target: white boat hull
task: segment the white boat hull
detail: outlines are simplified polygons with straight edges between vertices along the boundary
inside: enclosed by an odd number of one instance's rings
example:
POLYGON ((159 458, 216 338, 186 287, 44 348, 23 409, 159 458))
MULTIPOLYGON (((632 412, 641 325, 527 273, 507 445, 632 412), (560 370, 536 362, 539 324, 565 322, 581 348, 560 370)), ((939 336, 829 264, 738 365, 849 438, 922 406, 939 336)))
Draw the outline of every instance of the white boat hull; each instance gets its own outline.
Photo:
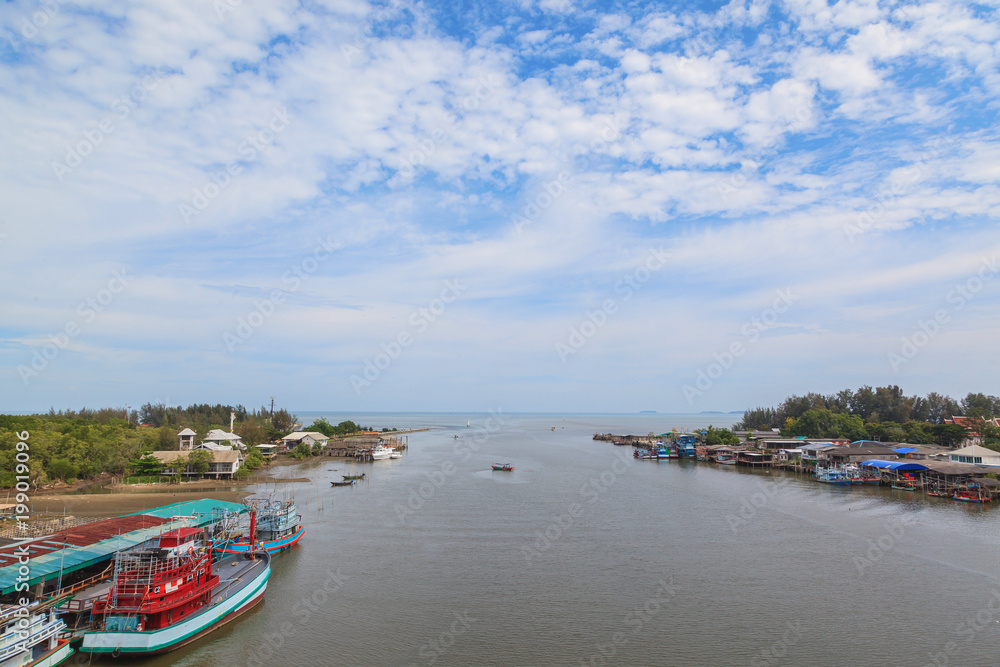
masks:
POLYGON ((59 665, 69 658, 74 652, 68 642, 59 646, 51 652, 43 656, 37 660, 26 665, 26 667, 55 667, 59 665))
POLYGON ((156 631, 96 631, 85 633, 80 651, 86 653, 139 654, 152 654, 172 650, 196 640, 209 632, 234 619, 263 599, 271 567, 267 567, 251 582, 231 597, 177 624, 156 631))

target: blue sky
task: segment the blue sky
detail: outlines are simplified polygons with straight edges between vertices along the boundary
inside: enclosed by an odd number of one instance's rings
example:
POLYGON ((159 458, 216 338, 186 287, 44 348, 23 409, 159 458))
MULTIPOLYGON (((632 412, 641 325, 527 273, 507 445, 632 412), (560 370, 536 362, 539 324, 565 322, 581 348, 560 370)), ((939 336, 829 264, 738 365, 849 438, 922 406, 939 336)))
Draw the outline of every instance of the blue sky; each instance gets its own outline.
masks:
POLYGON ((277 403, 298 410, 724 411, 774 404, 789 394, 898 383, 907 394, 995 392, 1000 196, 998 3, 765 1, 719 3, 429 2, 148 1, 107 6, 55 1, 4 3, 0 11, 0 314, 0 407, 7 411, 165 402, 277 403))

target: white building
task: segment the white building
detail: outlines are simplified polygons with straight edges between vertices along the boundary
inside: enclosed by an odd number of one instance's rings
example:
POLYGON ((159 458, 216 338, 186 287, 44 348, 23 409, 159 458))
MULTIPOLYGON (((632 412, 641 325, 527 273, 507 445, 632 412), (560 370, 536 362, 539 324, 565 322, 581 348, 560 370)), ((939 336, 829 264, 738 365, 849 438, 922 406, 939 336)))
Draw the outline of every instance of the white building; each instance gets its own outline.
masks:
MULTIPOLYGON (((211 451, 213 458, 206 476, 223 477, 232 477, 241 466, 241 453, 237 450, 230 449, 225 451, 211 451)), ((153 451, 152 456, 162 463, 166 468, 170 469, 177 459, 186 455, 179 451, 153 451)), ((190 465, 186 465, 184 471, 165 471, 161 474, 167 475, 171 474, 194 475, 190 465)))
POLYGON ((952 451, 949 455, 950 462, 971 463, 992 466, 1000 466, 1000 452, 995 451, 978 445, 973 445, 952 451))
POLYGON ((329 441, 328 436, 318 432, 304 432, 296 431, 282 438, 282 442, 286 448, 292 449, 300 443, 305 443, 311 447, 317 444, 322 448, 326 447, 329 441))
POLYGON ((211 444, 225 446, 229 448, 234 448, 244 450, 245 446, 239 436, 233 433, 229 433, 225 432, 220 429, 211 429, 203 441, 203 444, 211 444))
POLYGON ((186 428, 179 432, 179 450, 184 451, 190 450, 194 448, 194 439, 196 435, 195 431, 189 428, 186 428))

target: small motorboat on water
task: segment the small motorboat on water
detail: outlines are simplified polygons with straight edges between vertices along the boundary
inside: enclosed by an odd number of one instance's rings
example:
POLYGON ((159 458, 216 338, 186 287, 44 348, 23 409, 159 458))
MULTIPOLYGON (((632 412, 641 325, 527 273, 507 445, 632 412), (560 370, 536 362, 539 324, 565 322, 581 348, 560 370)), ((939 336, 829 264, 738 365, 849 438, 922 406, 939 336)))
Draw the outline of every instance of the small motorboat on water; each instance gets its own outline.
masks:
POLYGON ((511 464, 492 464, 492 469, 495 471, 513 471, 514 469, 511 464))
POLYGON ((973 489, 958 489, 952 496, 954 500, 975 503, 989 503, 991 500, 989 496, 985 495, 978 491, 973 489))
POLYGON ((331 485, 335 487, 346 486, 352 486, 356 484, 356 480, 351 480, 347 481, 331 481, 331 485))
POLYGON ((342 475, 344 481, 361 480, 365 479, 365 473, 358 475, 342 475))

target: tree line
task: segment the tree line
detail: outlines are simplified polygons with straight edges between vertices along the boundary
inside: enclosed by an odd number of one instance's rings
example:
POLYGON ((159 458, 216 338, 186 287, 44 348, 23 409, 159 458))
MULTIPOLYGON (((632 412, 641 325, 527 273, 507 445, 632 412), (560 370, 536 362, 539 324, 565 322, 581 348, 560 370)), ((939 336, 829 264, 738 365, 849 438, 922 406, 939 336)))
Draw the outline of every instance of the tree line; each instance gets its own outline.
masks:
POLYGON ((883 387, 864 386, 856 391, 848 389, 829 395, 809 393, 804 396, 792 395, 775 408, 760 407, 745 411, 742 420, 733 426, 734 430, 749 430, 753 431, 779 429, 783 435, 856 440, 871 440, 956 446, 971 434, 979 437, 984 446, 1000 450, 1000 429, 993 427, 989 420, 1000 415, 1000 398, 982 393, 970 393, 959 401, 933 391, 925 396, 906 396, 897 385, 883 387), (967 417, 970 423, 968 428, 943 422, 954 416, 967 417))
MULTIPOLYGON (((250 464, 255 463, 256 445, 278 439, 298 425, 298 418, 283 408, 272 412, 265 407, 248 412, 243 406, 196 404, 186 408, 147 403, 137 411, 123 407, 58 411, 51 409, 48 414, 25 415, 0 415, 0 487, 12 487, 15 483, 15 458, 18 433, 29 432, 30 480, 35 485, 61 480, 71 483, 77 479, 91 479, 106 475, 124 476, 140 471, 151 474, 152 468, 147 454, 152 451, 175 450, 179 448, 178 433, 185 428, 194 429, 196 441, 203 440, 209 431, 216 428, 229 431, 230 413, 237 415, 233 430, 247 444, 250 464)), ((205 456, 186 457, 196 470, 207 470, 205 456)))

